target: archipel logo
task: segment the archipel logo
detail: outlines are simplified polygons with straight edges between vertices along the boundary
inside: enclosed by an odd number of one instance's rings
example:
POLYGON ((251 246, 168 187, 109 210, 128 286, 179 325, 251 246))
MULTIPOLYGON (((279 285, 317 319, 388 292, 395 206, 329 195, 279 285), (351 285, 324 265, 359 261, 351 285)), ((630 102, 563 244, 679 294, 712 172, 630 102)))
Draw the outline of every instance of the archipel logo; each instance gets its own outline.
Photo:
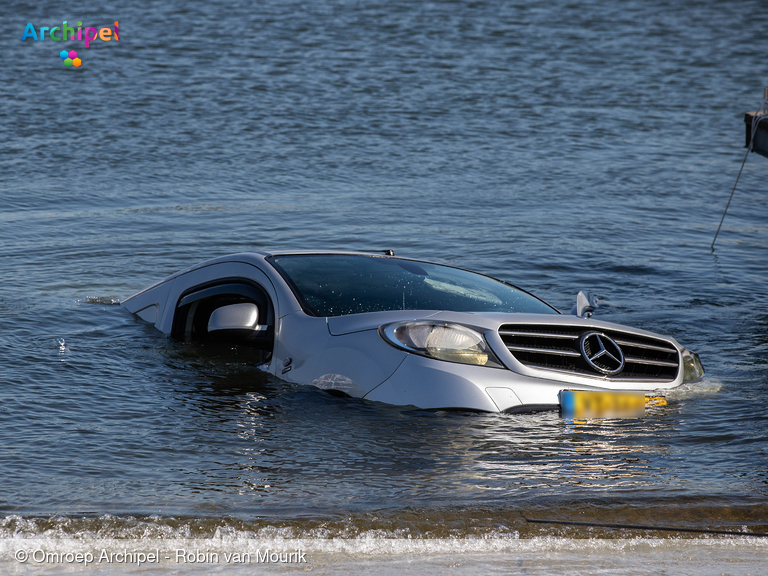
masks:
POLYGON ((79 67, 81 64, 81 59, 77 57, 77 52, 73 50, 68 52, 64 50, 59 54, 64 61, 65 66, 69 67, 70 66, 79 67))
MULTIPOLYGON (((56 42, 63 41, 84 41, 84 48, 88 48, 91 43, 97 39, 103 42, 120 41, 118 21, 114 21, 113 28, 103 27, 98 30, 89 26, 81 29, 83 23, 79 20, 77 29, 67 25, 67 21, 63 21, 62 27, 40 27, 38 32, 32 22, 26 25, 21 41, 31 38, 35 41, 45 41, 46 32, 48 32, 48 38, 56 42)), ((62 50, 58 55, 63 60, 66 67, 79 67, 82 63, 75 50, 62 50)))

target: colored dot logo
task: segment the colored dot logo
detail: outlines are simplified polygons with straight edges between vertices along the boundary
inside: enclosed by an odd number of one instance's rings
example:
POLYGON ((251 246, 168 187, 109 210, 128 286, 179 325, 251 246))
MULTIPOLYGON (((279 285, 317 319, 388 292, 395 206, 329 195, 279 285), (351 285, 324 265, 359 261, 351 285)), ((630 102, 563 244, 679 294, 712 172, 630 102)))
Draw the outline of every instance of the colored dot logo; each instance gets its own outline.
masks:
POLYGON ((81 59, 77 57, 77 52, 74 50, 68 51, 62 50, 59 55, 61 59, 63 59, 66 67, 78 67, 82 64, 81 59))

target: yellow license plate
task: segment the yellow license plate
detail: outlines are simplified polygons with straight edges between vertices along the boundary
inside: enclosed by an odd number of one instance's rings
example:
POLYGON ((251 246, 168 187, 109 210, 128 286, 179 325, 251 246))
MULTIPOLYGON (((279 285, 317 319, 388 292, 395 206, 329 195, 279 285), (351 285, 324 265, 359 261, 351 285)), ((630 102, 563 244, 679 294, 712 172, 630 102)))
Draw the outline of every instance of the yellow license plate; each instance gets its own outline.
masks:
POLYGON ((635 418, 643 416, 646 407, 667 405, 664 397, 650 397, 641 392, 607 391, 590 391, 562 390, 559 394, 561 413, 562 417, 569 419, 598 418, 635 418))

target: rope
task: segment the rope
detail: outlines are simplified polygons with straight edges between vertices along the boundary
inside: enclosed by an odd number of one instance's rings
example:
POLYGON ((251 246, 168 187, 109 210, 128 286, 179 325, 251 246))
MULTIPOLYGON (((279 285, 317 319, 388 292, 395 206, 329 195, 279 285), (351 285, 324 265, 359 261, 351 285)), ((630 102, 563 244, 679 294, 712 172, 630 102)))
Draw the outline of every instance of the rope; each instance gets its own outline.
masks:
POLYGON ((764 93, 765 98, 761 102, 759 109, 752 118, 750 138, 745 155, 735 182, 717 230, 711 245, 712 252, 714 252, 714 245, 718 236, 732 199, 748 156, 753 148, 755 134, 758 126, 761 121, 768 119, 768 86, 764 93))

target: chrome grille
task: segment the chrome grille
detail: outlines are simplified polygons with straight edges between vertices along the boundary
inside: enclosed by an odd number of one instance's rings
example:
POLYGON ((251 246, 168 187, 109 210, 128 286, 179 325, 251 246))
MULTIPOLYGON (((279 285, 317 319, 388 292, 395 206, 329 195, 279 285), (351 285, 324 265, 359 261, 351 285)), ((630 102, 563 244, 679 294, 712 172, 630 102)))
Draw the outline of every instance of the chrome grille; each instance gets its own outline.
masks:
POLYGON ((621 373, 611 377, 612 380, 634 380, 668 382, 676 379, 679 369, 679 354, 672 344, 660 339, 643 337, 622 331, 580 326, 540 325, 529 325, 507 324, 500 327, 499 334, 504 343, 517 360, 528 367, 595 377, 604 377, 584 360, 579 349, 579 341, 582 335, 589 332, 600 332, 610 337, 620 346, 624 355, 625 365, 621 373))

